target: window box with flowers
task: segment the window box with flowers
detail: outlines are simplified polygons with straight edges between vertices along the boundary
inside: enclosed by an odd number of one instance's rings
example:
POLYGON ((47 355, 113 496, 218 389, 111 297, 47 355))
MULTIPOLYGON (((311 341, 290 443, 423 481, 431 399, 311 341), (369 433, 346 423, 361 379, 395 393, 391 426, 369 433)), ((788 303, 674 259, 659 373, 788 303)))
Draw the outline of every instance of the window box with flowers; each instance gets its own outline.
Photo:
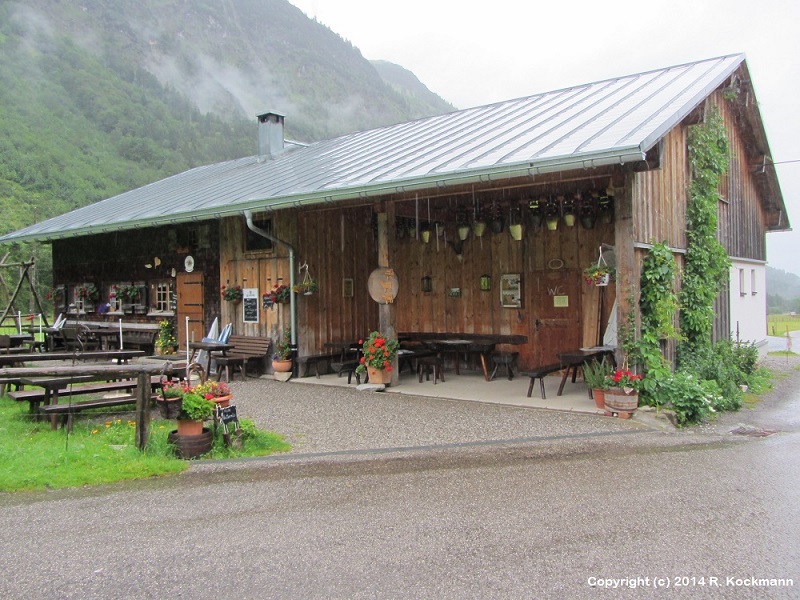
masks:
POLYGON ((76 309, 80 312, 89 312, 93 310, 95 305, 100 299, 100 293, 97 287, 92 283, 85 283, 75 287, 74 292, 74 301, 76 309))
POLYGON ((276 304, 286 304, 290 302, 291 290, 287 285, 281 284, 277 284, 273 286, 272 290, 263 295, 263 302, 264 308, 271 308, 276 304))
POLYGON ((392 364, 397 355, 399 344, 398 340, 388 339, 377 331, 373 331, 367 340, 360 340, 363 355, 360 359, 360 363, 355 370, 359 373, 368 373, 369 383, 380 383, 389 384, 391 380, 392 364))
POLYGON ((638 407, 638 396, 642 386, 642 376, 634 373, 624 368, 616 370, 607 376, 606 380, 607 386, 605 393, 605 406, 608 411, 619 413, 625 413, 629 414, 635 411, 638 407))
POLYGON ((221 288, 221 295, 222 299, 228 302, 235 303, 239 303, 243 298, 243 288, 239 285, 233 286, 223 285, 221 288))

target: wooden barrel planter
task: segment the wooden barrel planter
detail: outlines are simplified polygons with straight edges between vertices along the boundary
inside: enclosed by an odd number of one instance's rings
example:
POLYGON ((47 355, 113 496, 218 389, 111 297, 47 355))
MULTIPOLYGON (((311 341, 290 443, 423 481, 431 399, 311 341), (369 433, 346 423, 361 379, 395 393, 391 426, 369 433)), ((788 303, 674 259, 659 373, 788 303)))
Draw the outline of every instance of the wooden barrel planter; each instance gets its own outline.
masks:
POLYGON ((168 435, 168 442, 174 446, 176 455, 180 458, 185 459, 196 458, 210 451, 213 444, 213 431, 209 428, 203 428, 201 435, 178 435, 177 430, 171 431, 168 435))
POLYGON ((638 393, 634 391, 627 395, 622 388, 610 388, 605 390, 605 396, 604 400, 606 409, 613 412, 624 412, 633 413, 638 407, 638 393))

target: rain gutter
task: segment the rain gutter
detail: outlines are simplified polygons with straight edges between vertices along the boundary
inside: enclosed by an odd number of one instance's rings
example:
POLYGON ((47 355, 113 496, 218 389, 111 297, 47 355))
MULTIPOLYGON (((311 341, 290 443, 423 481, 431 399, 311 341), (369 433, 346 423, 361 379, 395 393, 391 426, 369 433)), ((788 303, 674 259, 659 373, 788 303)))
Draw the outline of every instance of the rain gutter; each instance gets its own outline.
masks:
MULTIPOLYGON (((294 289, 295 281, 295 250, 291 244, 274 236, 268 232, 256 226, 253 221, 252 212, 248 209, 243 211, 248 229, 256 234, 288 249, 289 254, 290 290, 294 289)), ((292 356, 293 370, 293 376, 297 377, 297 371, 298 367, 296 358, 298 354, 297 335, 296 294, 290 292, 290 325, 291 329, 290 348, 292 356)))

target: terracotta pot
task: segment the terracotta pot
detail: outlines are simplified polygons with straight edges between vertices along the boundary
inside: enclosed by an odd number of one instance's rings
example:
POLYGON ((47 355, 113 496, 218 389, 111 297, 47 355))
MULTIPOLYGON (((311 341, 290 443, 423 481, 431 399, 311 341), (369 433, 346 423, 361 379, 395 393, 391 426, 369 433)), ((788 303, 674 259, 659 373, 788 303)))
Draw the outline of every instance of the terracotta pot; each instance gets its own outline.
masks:
POLYGON ((605 409, 605 389, 600 389, 594 388, 596 389, 592 389, 592 394, 595 402, 598 409, 605 409))
POLYGON ((272 361, 273 371, 278 372, 288 372, 292 370, 292 359, 276 359, 272 361))
POLYGON ((228 394, 228 395, 217 397, 212 398, 211 401, 215 403, 219 406, 223 408, 228 407, 233 396, 232 394, 228 394))
POLYGON ((181 419, 177 419, 177 434, 180 436, 194 436, 201 435, 203 431, 203 421, 181 419))
POLYGON ((367 369, 369 378, 369 382, 375 384, 387 384, 391 383, 391 372, 387 371, 384 369, 378 369, 371 367, 367 366, 367 369))

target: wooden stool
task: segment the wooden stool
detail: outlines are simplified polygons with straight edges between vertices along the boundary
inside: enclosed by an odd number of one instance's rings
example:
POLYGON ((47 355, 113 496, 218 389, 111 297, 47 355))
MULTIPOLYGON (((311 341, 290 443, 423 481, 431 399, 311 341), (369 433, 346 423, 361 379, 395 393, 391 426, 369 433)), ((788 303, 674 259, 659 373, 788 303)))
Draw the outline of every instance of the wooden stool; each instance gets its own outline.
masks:
POLYGON ((490 380, 494 380, 500 366, 504 366, 506 371, 507 377, 509 381, 513 379, 513 373, 512 366, 518 356, 518 352, 507 353, 509 352, 494 352, 492 355, 492 359, 494 364, 494 368, 490 380))
POLYGON ((444 361, 442 357, 433 355, 433 356, 420 357, 417 361, 417 371, 419 378, 419 382, 422 383, 423 379, 423 370, 426 376, 426 381, 430 379, 431 372, 432 370, 434 384, 437 384, 437 378, 444 382, 445 382, 443 371, 444 369, 444 361))

